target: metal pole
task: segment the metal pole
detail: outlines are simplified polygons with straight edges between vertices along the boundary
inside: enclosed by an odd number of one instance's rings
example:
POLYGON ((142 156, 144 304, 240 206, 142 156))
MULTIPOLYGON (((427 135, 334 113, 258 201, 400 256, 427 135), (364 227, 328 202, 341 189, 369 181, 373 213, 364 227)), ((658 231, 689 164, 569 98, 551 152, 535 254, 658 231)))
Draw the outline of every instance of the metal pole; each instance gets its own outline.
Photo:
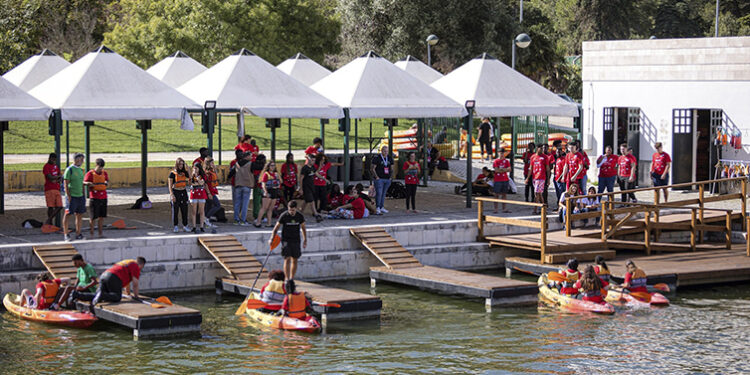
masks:
POLYGON ((147 159, 148 151, 148 140, 147 131, 151 124, 151 120, 143 120, 141 121, 137 121, 137 125, 140 126, 141 134, 141 184, 142 196, 144 199, 147 195, 147 177, 148 157, 147 159))
POLYGON ((522 23, 523 19, 523 0, 520 0, 520 8, 519 19, 519 23, 522 23))
MULTIPOLYGON (((61 115, 61 110, 53 110, 52 115, 49 120, 53 125, 54 129, 55 149, 55 153, 57 157, 57 166, 60 170, 61 141, 62 122, 61 115)), ((62 213, 58 212, 55 219, 55 226, 61 227, 61 219, 62 213)))
POLYGON ((349 186, 350 172, 349 147, 349 140, 350 116, 348 108, 344 108, 344 113, 345 117, 344 119, 345 123, 344 136, 344 155, 343 153, 344 161, 344 170, 343 183, 344 189, 349 186))
POLYGON ((358 153, 358 119, 355 119, 355 153, 358 153))
POLYGON ((292 125, 291 118, 289 118, 288 121, 288 152, 291 153, 292 151, 292 125))
POLYGON ((322 144, 325 148, 325 123, 323 119, 321 119, 320 122, 320 129, 319 138, 321 139, 322 143, 322 144))
POLYGON ((270 154, 270 159, 268 160, 275 161, 276 159, 276 130, 275 123, 271 125, 270 143, 271 145, 270 154))
POLYGON ((424 119, 419 119, 418 122, 420 129, 419 133, 421 137, 420 136, 419 142, 421 145, 423 152, 422 168, 423 178, 423 182, 424 186, 427 186, 428 176, 427 156, 428 157, 426 146, 427 134, 426 128, 426 124, 424 119))
POLYGON ((203 109, 206 111, 208 127, 207 132, 207 147, 209 155, 212 155, 213 151, 213 137, 216 120, 217 113, 216 113, 215 109, 203 109))
POLYGON ((472 176, 473 172, 472 165, 472 144, 471 140, 472 134, 472 127, 473 109, 467 108, 469 114, 464 118, 465 125, 464 125, 467 130, 467 154, 466 177, 467 190, 466 197, 466 207, 471 209, 472 187, 472 176))
POLYGON ((220 114, 218 114, 218 120, 217 118, 218 124, 218 154, 218 165, 221 165, 222 163, 222 118, 220 114))
POLYGON ((512 43, 512 69, 515 70, 516 58, 516 49, 515 40, 513 40, 512 43))
POLYGON ((85 171, 89 171, 90 169, 90 129, 94 122, 90 121, 86 121, 84 122, 85 134, 85 171))
POLYGON ((429 42, 427 42, 427 52, 428 58, 427 65, 431 67, 431 47, 429 42))
POLYGON ((511 164, 510 178, 513 179, 514 177, 515 162, 515 158, 517 150, 517 133, 515 125, 515 117, 511 117, 511 124, 512 130, 511 128, 512 133, 511 142, 510 165, 511 164))
POLYGON ((4 175, 4 133, 9 126, 9 122, 5 121, 0 122, 0 159, 0 177, 0 214, 5 214, 4 197, 4 182, 5 184, 4 175))
POLYGON ((719 35, 719 20, 720 4, 720 0, 716 0, 715 22, 715 37, 718 37, 719 35))
POLYGON ((389 152, 392 158, 394 154, 393 149, 393 129, 395 124, 397 127, 398 121, 398 119, 394 119, 393 123, 389 121, 389 127, 388 142, 389 152))
POLYGON ((65 132, 66 136, 66 165, 70 165, 69 152, 70 154, 69 139, 69 121, 66 120, 65 125, 66 123, 66 128, 65 132))

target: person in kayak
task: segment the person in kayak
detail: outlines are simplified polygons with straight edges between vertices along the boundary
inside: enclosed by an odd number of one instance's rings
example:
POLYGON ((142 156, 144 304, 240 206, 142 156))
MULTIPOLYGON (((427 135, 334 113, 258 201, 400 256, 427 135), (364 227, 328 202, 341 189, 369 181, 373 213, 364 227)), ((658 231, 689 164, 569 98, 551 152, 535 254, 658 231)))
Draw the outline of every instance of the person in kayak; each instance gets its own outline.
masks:
POLYGON ((282 270, 273 270, 268 273, 269 281, 260 289, 260 299, 267 304, 262 310, 265 312, 275 312, 280 310, 285 299, 286 291, 284 284, 285 274, 282 270))
POLYGON ((306 311, 308 307, 311 307, 311 303, 304 294, 296 291, 296 286, 294 280, 291 279, 286 282, 286 289, 287 293, 283 300, 280 312, 283 315, 298 319, 304 319, 306 316, 306 311))
POLYGON ((576 258, 571 258, 567 263, 567 269, 563 270, 560 272, 567 280, 561 283, 560 294, 567 295, 574 295, 578 294, 578 288, 574 288, 574 284, 581 278, 581 274, 578 270, 579 265, 576 258))
POLYGON ((628 260, 626 263, 627 272, 624 279, 624 283, 622 285, 623 289, 627 289, 631 292, 641 292, 648 293, 647 286, 647 276, 645 272, 641 269, 636 266, 632 260, 628 260))
POLYGON ((21 293, 21 306, 25 306, 34 309, 42 310, 45 309, 56 309, 57 299, 59 292, 61 292, 61 286, 70 280, 66 278, 53 278, 49 272, 43 272, 36 276, 37 283, 35 287, 35 293, 32 294, 28 289, 23 289, 21 293))
POLYGON ((597 275, 593 266, 589 265, 584 268, 584 271, 580 279, 574 284, 574 289, 581 289, 582 300, 603 304, 605 303, 604 299, 605 295, 602 289, 607 287, 608 283, 601 280, 597 275))
POLYGON ((611 274, 609 269, 604 259, 600 254, 595 257, 595 265, 594 269, 596 273, 602 281, 606 283, 610 283, 611 274))
POLYGON ((120 302, 123 295, 122 289, 125 288, 125 295, 131 294, 131 282, 132 284, 132 296, 136 299, 139 295, 139 280, 141 272, 146 263, 145 257, 137 257, 137 260, 127 259, 119 262, 108 269, 101 275, 100 283, 95 293, 77 293, 77 299, 84 301, 91 301, 90 308, 93 312, 93 308, 99 301, 120 302))

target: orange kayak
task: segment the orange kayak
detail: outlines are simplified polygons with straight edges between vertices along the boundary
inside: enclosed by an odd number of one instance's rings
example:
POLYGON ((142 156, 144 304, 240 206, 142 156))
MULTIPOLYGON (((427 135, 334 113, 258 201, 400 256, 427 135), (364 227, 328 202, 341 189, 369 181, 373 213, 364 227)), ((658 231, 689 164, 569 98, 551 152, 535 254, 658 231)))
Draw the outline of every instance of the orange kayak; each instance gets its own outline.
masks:
POLYGON ((548 287, 548 283, 547 274, 542 274, 538 280, 538 285, 541 298, 554 305, 561 310, 578 313, 592 313, 606 315, 611 315, 615 313, 614 307, 608 303, 601 304, 589 301, 586 301, 569 296, 560 294, 557 289, 548 287))
MULTIPOLYGON (((246 309, 247 316, 252 320, 257 322, 262 325, 277 329, 285 330, 298 331, 312 333, 320 332, 321 326, 317 320, 312 316, 308 314, 302 319, 292 318, 287 316, 283 316, 265 313, 257 309, 246 309)), ((258 299, 258 295, 253 293, 250 298, 258 299)))
POLYGON ((38 322, 61 325, 78 328, 86 328, 92 325, 98 319, 92 314, 87 312, 83 312, 72 310, 38 310, 20 306, 21 296, 11 293, 7 293, 3 299, 3 303, 6 309, 11 313, 23 319, 38 322))
POLYGON ((650 293, 651 297, 650 303, 648 302, 628 293, 624 293, 614 290, 609 290, 605 299, 607 302, 627 306, 633 308, 639 308, 655 306, 668 306, 670 303, 668 299, 659 292, 650 293))

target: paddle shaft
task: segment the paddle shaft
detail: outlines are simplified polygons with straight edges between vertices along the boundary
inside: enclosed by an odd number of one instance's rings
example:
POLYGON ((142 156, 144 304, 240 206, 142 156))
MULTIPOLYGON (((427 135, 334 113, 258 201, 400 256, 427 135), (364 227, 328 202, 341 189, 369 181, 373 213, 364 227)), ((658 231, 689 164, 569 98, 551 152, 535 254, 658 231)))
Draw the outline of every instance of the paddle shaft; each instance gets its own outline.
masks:
POLYGON ((265 266, 269 258, 271 253, 273 250, 273 248, 269 248, 269 251, 263 262, 259 271, 254 281, 250 290, 251 294, 254 290, 254 288, 259 278, 262 273, 265 266))

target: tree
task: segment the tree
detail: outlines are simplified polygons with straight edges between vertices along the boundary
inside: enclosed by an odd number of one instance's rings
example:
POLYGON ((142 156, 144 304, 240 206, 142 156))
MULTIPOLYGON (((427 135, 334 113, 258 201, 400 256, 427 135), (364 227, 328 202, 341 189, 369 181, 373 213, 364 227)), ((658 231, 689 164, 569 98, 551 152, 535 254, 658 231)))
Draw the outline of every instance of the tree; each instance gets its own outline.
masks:
POLYGON ((0 71, 4 72, 13 68, 31 55, 38 52, 37 42, 41 34, 38 21, 41 7, 41 2, 17 0, 0 0, 0 71))

